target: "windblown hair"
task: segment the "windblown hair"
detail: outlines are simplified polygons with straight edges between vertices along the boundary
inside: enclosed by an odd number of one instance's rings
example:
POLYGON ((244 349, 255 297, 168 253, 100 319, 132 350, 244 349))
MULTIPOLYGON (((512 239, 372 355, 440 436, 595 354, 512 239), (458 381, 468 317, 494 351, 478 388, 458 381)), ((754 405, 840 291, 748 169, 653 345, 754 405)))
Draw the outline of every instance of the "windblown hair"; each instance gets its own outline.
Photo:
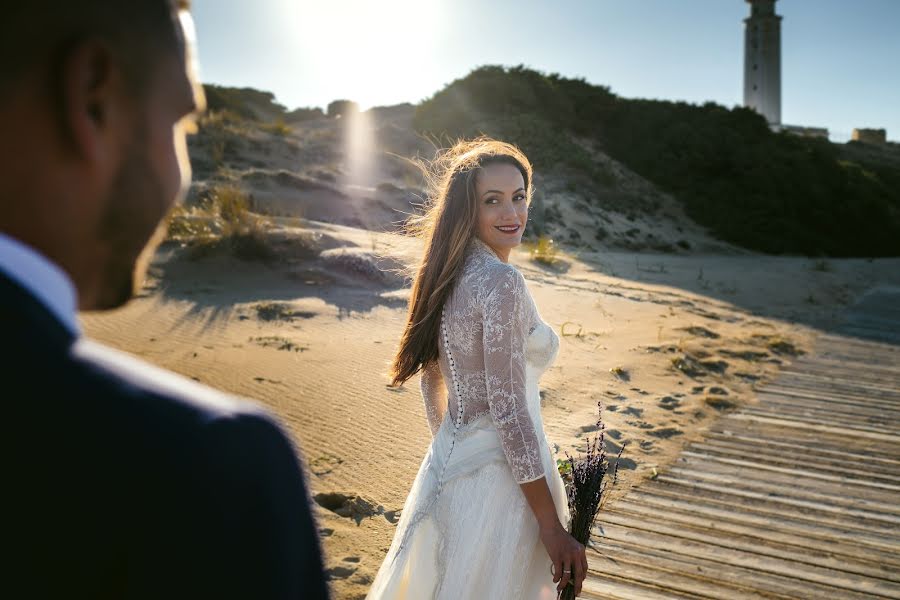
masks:
POLYGON ((439 151, 433 161, 422 164, 430 190, 426 201, 424 214, 412 220, 408 226, 410 232, 424 239, 425 250, 421 262, 413 281, 406 326, 391 368, 391 386, 399 386, 438 357, 438 336, 442 309, 462 268, 466 249, 476 232, 478 209, 475 187, 476 179, 481 168, 487 165, 500 163, 514 165, 523 175, 526 192, 526 201, 530 204, 532 196, 532 166, 523 152, 513 145, 486 137, 481 137, 468 141, 460 141, 448 149, 439 151))

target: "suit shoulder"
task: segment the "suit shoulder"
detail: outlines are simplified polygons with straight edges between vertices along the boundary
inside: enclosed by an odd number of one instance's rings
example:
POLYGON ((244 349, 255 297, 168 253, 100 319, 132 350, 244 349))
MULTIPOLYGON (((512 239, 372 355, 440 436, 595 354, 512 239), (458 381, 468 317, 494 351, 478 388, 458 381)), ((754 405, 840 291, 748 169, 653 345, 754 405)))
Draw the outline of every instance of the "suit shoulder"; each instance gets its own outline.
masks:
POLYGON ((73 346, 71 354, 74 370, 74 384, 112 413, 144 419, 149 428, 154 422, 163 421, 168 425, 202 426, 216 420, 252 414, 267 419, 265 412, 248 402, 235 398, 177 374, 147 363, 128 354, 88 340, 81 340, 73 346))

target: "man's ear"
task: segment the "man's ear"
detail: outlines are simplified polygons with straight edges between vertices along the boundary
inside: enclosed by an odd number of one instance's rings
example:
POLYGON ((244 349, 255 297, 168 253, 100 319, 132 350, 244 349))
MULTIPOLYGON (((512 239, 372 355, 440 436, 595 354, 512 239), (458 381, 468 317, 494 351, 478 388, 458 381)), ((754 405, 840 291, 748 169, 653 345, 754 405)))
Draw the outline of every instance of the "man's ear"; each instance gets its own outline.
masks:
POLYGON ((89 40, 78 43, 67 52, 61 64, 60 75, 61 79, 60 112, 64 134, 71 146, 71 150, 80 158, 102 167, 115 157, 116 134, 115 129, 122 112, 122 83, 121 73, 110 48, 106 43, 98 40, 89 40))

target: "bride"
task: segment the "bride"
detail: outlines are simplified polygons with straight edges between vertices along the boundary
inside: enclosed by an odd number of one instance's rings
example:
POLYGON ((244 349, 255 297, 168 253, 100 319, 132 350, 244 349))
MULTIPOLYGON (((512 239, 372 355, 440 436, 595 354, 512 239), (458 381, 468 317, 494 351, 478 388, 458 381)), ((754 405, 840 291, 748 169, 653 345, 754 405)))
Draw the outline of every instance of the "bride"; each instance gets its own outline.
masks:
POLYGON ((521 273, 507 262, 512 248, 520 244, 532 191, 532 168, 524 154, 512 145, 486 138, 459 143, 439 156, 433 164, 433 199, 419 226, 427 247, 412 287, 407 324, 392 369, 393 385, 400 385, 421 369, 421 390, 433 438, 408 495, 392 544, 366 598, 370 599, 552 599, 572 580, 578 594, 587 570, 585 548, 566 532, 569 518, 565 490, 543 430, 538 379, 556 357, 559 342, 554 330, 542 321, 521 273))

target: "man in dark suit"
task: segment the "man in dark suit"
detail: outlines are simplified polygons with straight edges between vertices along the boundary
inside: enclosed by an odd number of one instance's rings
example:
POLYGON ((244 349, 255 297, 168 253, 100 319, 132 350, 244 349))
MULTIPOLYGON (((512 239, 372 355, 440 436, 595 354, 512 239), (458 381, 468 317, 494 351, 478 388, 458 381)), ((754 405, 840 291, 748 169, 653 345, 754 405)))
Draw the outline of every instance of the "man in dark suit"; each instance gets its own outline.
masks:
POLYGON ((141 263, 152 254, 160 223, 190 179, 184 135, 204 101, 191 67, 193 29, 185 5, 175 0, 25 0, 3 4, 0 27, 0 399, 3 412, 2 491, 3 596, 21 598, 328 598, 321 553, 300 463, 286 435, 263 411, 83 338, 75 310, 105 310, 123 305, 143 278, 141 263))

